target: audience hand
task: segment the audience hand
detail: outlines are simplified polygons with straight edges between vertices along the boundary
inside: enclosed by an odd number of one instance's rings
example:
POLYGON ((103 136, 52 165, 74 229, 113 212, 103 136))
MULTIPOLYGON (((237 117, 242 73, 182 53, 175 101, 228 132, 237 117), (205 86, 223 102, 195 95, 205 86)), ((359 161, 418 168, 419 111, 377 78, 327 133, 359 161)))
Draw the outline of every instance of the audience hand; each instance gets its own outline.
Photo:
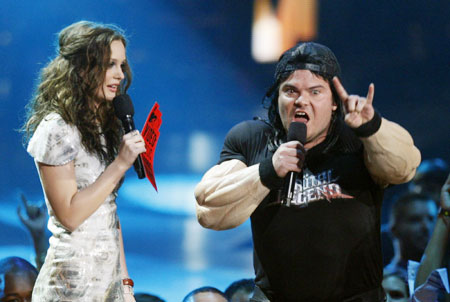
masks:
POLYGON ((26 216, 22 213, 22 209, 20 205, 18 206, 17 211, 20 220, 27 228, 30 232, 33 237, 42 233, 45 232, 47 220, 47 214, 46 216, 45 206, 43 203, 35 204, 30 203, 24 195, 25 194, 21 194, 21 199, 23 203, 25 210, 26 216))

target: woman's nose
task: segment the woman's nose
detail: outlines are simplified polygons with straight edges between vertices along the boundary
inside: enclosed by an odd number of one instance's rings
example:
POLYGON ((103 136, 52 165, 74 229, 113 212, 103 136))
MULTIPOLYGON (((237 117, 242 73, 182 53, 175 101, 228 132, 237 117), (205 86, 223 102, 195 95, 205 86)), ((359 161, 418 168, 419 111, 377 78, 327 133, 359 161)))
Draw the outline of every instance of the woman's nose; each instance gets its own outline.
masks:
POLYGON ((124 77, 124 73, 121 67, 118 67, 115 73, 115 78, 120 79, 120 80, 124 79, 125 75, 124 77))

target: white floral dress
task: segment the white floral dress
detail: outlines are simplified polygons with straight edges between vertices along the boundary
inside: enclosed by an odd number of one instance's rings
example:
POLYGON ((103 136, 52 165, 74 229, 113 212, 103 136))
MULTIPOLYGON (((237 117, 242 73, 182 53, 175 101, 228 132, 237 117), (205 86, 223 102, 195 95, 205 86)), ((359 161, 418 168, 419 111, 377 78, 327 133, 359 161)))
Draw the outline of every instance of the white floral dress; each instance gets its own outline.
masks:
MULTIPOLYGON (((33 302, 48 301, 84 301, 88 302, 123 301, 120 273, 118 220, 115 199, 117 195, 115 191, 107 197, 103 204, 74 231, 70 232, 58 220, 46 196, 45 199, 49 215, 48 228, 52 234, 46 258, 35 284, 32 298, 33 302)), ((56 166, 74 162, 77 187, 79 191, 93 183, 105 169, 105 164, 97 156, 87 153, 81 144, 80 135, 76 127, 66 124, 62 118, 57 113, 51 113, 41 121, 30 141, 27 150, 35 159, 36 167, 38 162, 56 166)))

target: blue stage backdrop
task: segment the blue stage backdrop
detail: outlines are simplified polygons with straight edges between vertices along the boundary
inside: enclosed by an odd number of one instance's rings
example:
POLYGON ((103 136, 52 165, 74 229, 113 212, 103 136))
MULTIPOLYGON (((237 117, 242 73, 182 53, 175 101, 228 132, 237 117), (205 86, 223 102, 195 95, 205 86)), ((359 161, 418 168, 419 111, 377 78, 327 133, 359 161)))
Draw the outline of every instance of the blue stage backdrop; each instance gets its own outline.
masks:
MULTIPOLYGON (((202 229, 195 220, 193 189, 203 173, 217 162, 225 134, 234 124, 257 115, 264 116, 260 101, 272 79, 275 64, 258 64, 251 58, 250 45, 253 1, 232 0, 220 1, 203 0, 187 1, 178 0, 136 1, 117 0, 101 1, 82 0, 74 1, 45 0, 41 1, 2 1, 0 12, 0 125, 1 129, 0 152, 0 206, 0 257, 18 255, 34 261, 30 238, 17 218, 16 209, 19 204, 19 193, 23 192, 34 202, 42 201, 43 197, 35 166, 22 145, 22 137, 18 132, 25 115, 24 107, 32 95, 39 71, 55 54, 56 33, 74 21, 85 20, 117 24, 125 30, 130 40, 127 52, 133 72, 133 83, 129 92, 134 102, 136 126, 141 129, 153 102, 158 102, 163 115, 161 134, 155 156, 155 173, 160 193, 155 193, 148 181, 137 179, 133 170, 129 171, 117 202, 123 226, 130 273, 135 280, 137 291, 153 292, 170 301, 180 301, 187 292, 196 287, 208 285, 224 290, 233 280, 253 277, 251 258, 252 249, 248 222, 234 230, 219 232, 202 229)), ((316 41, 328 45, 336 54, 341 64, 344 85, 350 93, 365 94, 370 82, 375 82, 375 106, 383 116, 399 123, 410 131, 424 158, 441 157, 449 162, 450 32, 450 1, 413 1, 406 2, 349 0, 345 1, 319 1, 318 36, 316 41)))

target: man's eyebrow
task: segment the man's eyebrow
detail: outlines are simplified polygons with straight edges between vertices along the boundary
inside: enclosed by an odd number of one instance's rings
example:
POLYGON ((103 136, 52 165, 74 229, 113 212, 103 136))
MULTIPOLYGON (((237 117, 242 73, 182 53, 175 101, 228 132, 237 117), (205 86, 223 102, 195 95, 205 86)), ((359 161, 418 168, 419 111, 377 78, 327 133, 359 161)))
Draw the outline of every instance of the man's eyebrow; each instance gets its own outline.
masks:
MULTIPOLYGON (((281 85, 282 88, 286 88, 285 87, 289 88, 293 88, 297 89, 298 88, 294 85, 289 83, 285 83, 281 85)), ((309 90, 320 88, 325 88, 325 86, 321 84, 317 84, 319 85, 315 85, 307 88, 309 90)))
POLYGON ((320 84, 314 86, 312 86, 307 89, 313 90, 311 89, 324 88, 325 88, 325 86, 320 84))
POLYGON ((285 83, 280 86, 282 87, 284 88, 285 87, 293 88, 296 88, 295 85, 289 83, 285 83))

